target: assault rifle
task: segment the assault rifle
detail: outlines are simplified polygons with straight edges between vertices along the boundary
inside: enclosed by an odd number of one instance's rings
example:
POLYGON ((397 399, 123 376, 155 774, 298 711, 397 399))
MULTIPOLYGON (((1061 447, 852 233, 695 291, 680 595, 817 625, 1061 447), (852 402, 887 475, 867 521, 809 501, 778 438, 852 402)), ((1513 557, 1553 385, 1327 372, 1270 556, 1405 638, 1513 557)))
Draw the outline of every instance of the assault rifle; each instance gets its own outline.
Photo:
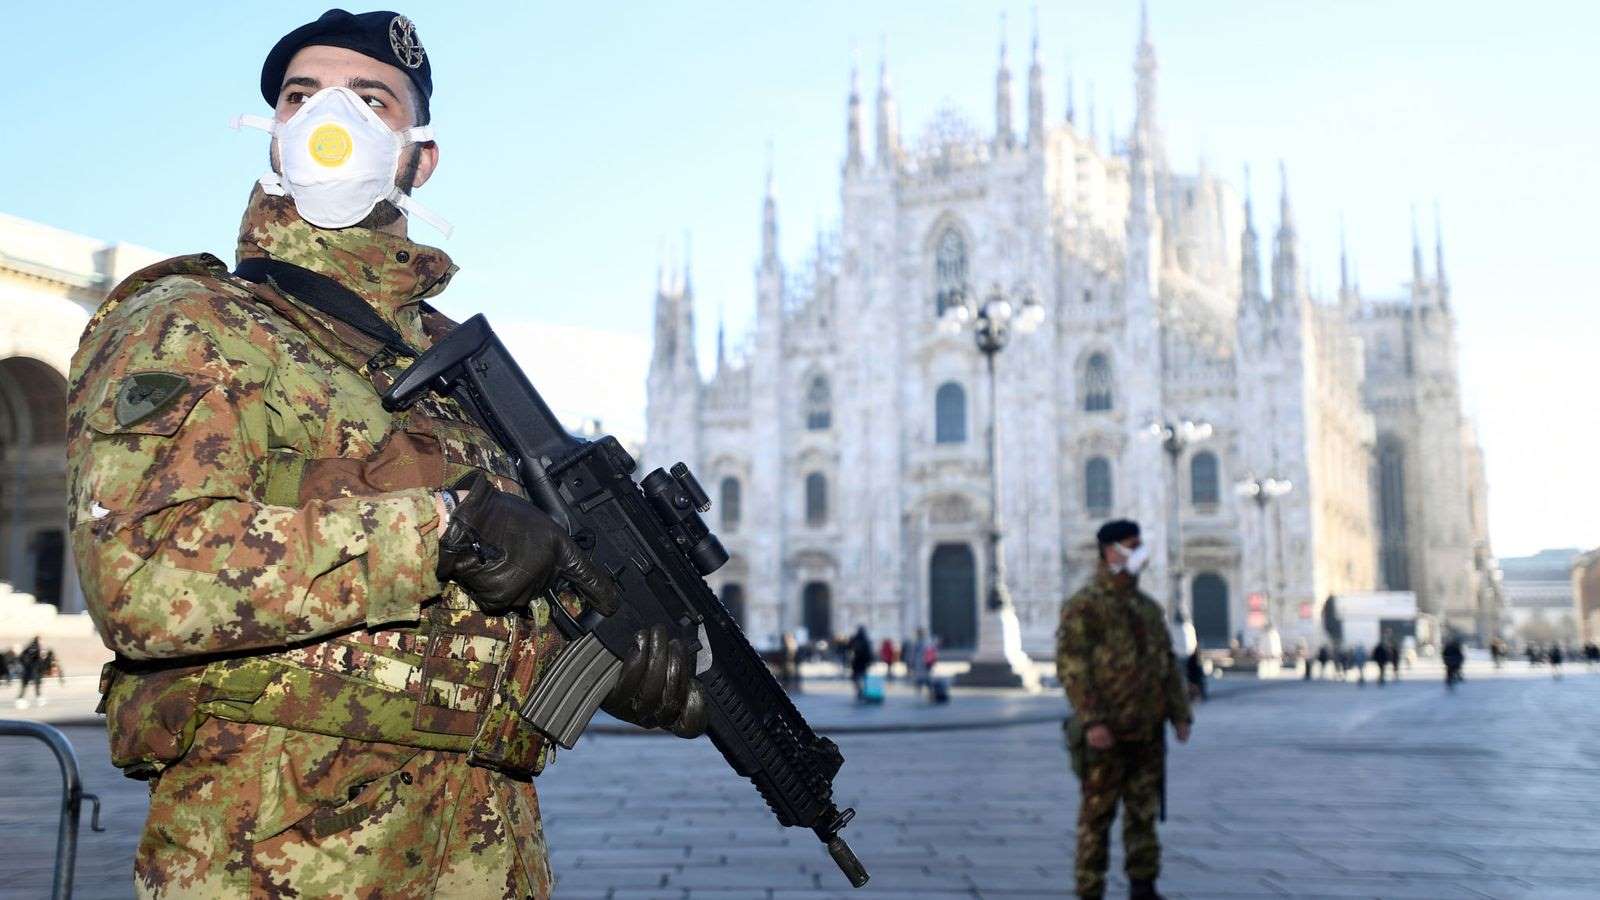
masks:
POLYGON ((617 581, 623 595, 618 611, 606 617, 591 609, 574 618, 559 603, 551 603, 552 618, 569 643, 543 675, 520 714, 558 745, 571 748, 615 683, 636 631, 660 624, 698 653, 696 675, 710 708, 709 738, 736 772, 752 781, 782 825, 811 828, 854 887, 866 885, 869 876, 839 833, 854 816, 854 809, 839 810, 832 798, 832 781, 844 760, 833 740, 816 735, 703 578, 727 562, 728 554, 699 515, 710 507, 709 497, 684 463, 648 473, 639 484, 632 480, 637 464, 613 436, 587 441, 568 434, 480 314, 475 315, 420 355, 383 396, 383 404, 392 412, 408 407, 429 390, 458 399, 516 460, 521 483, 535 504, 563 526, 582 550, 617 581))

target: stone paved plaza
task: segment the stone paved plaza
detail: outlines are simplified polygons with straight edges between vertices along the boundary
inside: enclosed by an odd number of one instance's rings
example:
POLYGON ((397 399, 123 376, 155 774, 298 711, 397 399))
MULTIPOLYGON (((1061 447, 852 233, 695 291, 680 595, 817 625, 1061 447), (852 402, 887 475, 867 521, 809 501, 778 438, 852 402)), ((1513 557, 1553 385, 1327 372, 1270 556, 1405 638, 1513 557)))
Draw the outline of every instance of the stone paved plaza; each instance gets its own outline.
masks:
MULTIPOLYGON (((1172 897, 1302 896, 1411 898, 1600 896, 1600 679, 1572 667, 1561 682, 1518 666, 1498 676, 1475 668, 1455 695, 1446 694, 1433 671, 1419 670, 1398 685, 1278 682, 1225 696, 1203 708, 1192 744, 1173 751, 1163 890, 1172 897)), ((810 833, 777 828, 751 786, 728 773, 710 744, 650 736, 591 735, 540 779, 560 898, 604 898, 1055 897, 1068 895, 1076 795, 1056 725, 1020 718, 1010 727, 840 734, 847 761, 838 794, 861 814, 846 834, 874 878, 867 889, 852 893, 810 833)), ((0 788, 0 897, 38 897, 46 894, 55 823, 53 764, 42 748, 7 738, 0 788)), ((109 769, 98 729, 70 726, 88 788, 106 797, 105 834, 83 833, 78 875, 80 897, 131 897, 128 870, 144 808, 144 788, 109 769)), ((916 710, 898 710, 892 723, 915 721, 916 710)), ((1125 882, 1114 875, 1110 897, 1125 893, 1125 882)))

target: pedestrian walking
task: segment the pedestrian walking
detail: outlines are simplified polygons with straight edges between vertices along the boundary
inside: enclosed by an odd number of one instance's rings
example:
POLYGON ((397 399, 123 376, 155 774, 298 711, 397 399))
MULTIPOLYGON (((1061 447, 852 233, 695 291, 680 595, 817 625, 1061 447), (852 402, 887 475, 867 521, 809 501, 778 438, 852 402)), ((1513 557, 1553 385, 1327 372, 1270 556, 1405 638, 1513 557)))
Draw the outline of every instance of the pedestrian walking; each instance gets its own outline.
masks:
POLYGON ((1351 666, 1356 672, 1358 679, 1358 686, 1364 687, 1365 683, 1365 666, 1367 662, 1367 651, 1365 645, 1358 643, 1352 651, 1351 662, 1351 666))
POLYGON ((1504 641, 1499 638, 1494 638, 1490 643, 1490 650, 1491 658, 1494 669, 1498 670, 1503 667, 1504 660, 1507 654, 1507 649, 1504 641))
POLYGON ((1559 680, 1561 677, 1561 667, 1563 660, 1563 652, 1559 643, 1552 644, 1548 654, 1548 658, 1552 671, 1552 678, 1559 680))
POLYGON ((865 676, 872 663, 874 655, 873 645, 863 624, 846 644, 846 648, 852 682, 859 697, 865 676))
POLYGON ((1594 671, 1597 665, 1600 665, 1600 644, 1591 641, 1585 644, 1584 649, 1584 655, 1587 667, 1590 671, 1594 671))
POLYGON ((786 690, 792 693, 798 693, 802 688, 800 673, 800 644, 793 631, 785 631, 782 636, 781 649, 780 678, 786 690))
POLYGON ((1318 675, 1319 679, 1327 679, 1326 671, 1332 654, 1331 654, 1327 645, 1323 644, 1319 648, 1317 655, 1318 671, 1318 675))
POLYGON ((879 660, 885 664, 885 680, 892 680, 897 659, 896 645, 891 639, 885 638, 881 643, 879 649, 879 660))
POLYGON ((30 683, 34 688, 36 701, 41 701, 41 685, 43 677, 44 654, 41 647, 40 638, 36 636, 25 647, 18 657, 18 664, 20 680, 19 694, 15 703, 16 707, 26 709, 29 705, 26 694, 30 683))
POLYGON ((1207 680, 1202 659, 1198 647, 1185 659, 1185 675, 1191 700, 1197 700, 1202 703, 1207 701, 1208 695, 1207 680))
POLYGON ((1537 667, 1542 661, 1542 655, 1537 645, 1531 642, 1525 646, 1525 653, 1529 667, 1537 667))
POLYGON ((1372 658, 1378 669, 1378 686, 1383 687, 1386 682, 1386 673, 1390 660, 1390 650, 1387 644, 1381 641, 1374 647, 1372 658))
POLYGON ((1076 837, 1075 887, 1079 897, 1102 898, 1109 859, 1108 835, 1119 801, 1122 807, 1125 866, 1132 898, 1160 898, 1155 888, 1161 856, 1155 821, 1164 808, 1166 724, 1171 722, 1180 743, 1189 740, 1192 718, 1182 676, 1160 605, 1138 590, 1138 575, 1150 557, 1134 521, 1117 520, 1106 523, 1096 534, 1100 558, 1093 580, 1064 603, 1057 635, 1056 670, 1074 713, 1067 727, 1074 769, 1080 780, 1081 798, 1076 837))
POLYGON ((1445 666, 1445 677, 1447 689, 1454 690, 1456 684, 1462 680, 1462 669, 1464 661, 1464 653, 1460 639, 1452 635, 1447 639, 1441 655, 1442 660, 1445 666))

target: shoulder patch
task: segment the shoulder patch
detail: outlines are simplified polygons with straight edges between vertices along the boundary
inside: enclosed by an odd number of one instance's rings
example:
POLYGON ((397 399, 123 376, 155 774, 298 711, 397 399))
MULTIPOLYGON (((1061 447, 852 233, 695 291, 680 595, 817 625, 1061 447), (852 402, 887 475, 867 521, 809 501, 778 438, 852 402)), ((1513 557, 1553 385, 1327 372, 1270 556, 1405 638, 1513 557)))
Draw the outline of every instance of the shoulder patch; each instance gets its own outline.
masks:
POLYGON ((150 417, 182 393, 189 383, 186 377, 172 373, 158 372, 145 372, 131 375, 125 378, 119 388, 114 407, 115 419, 119 426, 126 427, 150 417))

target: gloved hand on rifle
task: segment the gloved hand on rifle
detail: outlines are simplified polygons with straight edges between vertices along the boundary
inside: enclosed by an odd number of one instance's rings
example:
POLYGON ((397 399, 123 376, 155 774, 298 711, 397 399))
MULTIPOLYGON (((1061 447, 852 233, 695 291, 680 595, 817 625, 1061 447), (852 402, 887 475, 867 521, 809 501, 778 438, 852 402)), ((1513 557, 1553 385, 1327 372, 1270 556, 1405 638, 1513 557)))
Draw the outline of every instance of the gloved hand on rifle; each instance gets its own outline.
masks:
MULTIPOLYGON (((495 616, 525 609, 559 578, 570 584, 582 599, 606 616, 618 609, 619 595, 615 581, 586 558, 557 522, 522 497, 495 489, 487 477, 477 472, 452 488, 459 499, 440 538, 438 578, 459 583, 484 612, 495 616)), ((699 684, 694 681, 696 655, 659 626, 634 635, 634 647, 623 663, 621 675, 601 707, 617 718, 648 728, 663 727, 684 738, 704 734, 710 715, 699 684)))

